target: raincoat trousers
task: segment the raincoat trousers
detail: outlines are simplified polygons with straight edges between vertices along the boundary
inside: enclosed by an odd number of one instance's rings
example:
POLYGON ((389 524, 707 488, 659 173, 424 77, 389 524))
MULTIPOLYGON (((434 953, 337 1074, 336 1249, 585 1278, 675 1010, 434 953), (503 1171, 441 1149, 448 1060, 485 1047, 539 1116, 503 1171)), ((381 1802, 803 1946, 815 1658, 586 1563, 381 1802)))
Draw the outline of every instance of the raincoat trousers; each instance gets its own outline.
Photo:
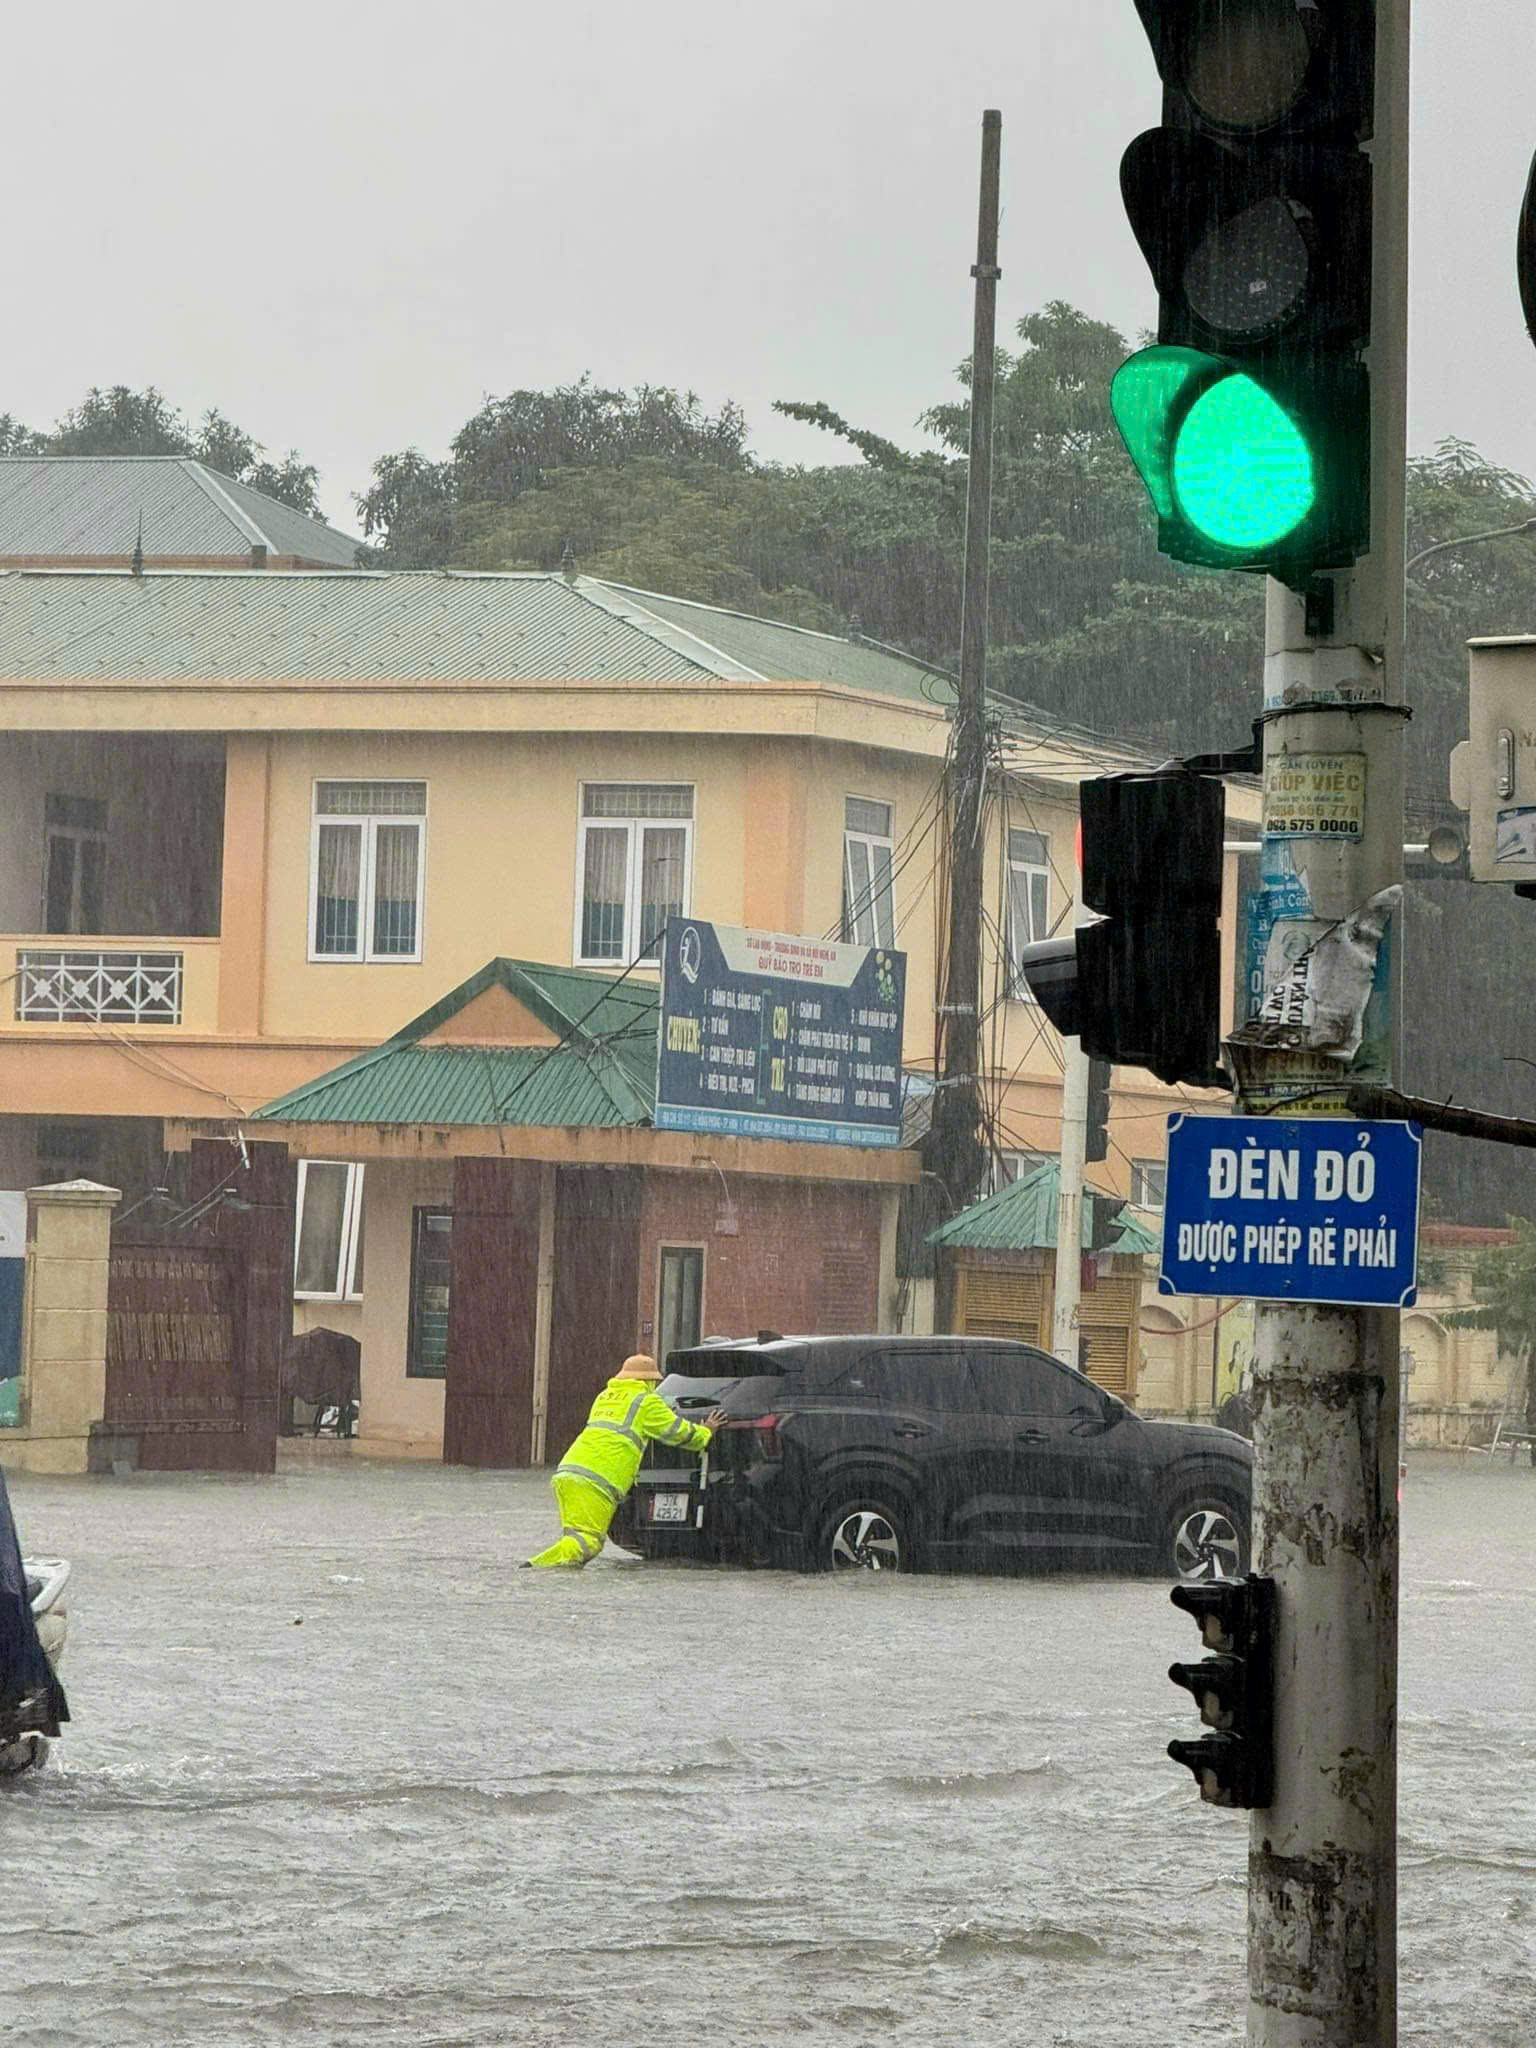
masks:
POLYGON ((614 1512, 634 1483, 647 1440, 699 1453, 708 1448, 712 1431, 678 1416, 647 1381, 620 1376, 609 1381, 593 1404, 587 1424, 562 1459, 551 1480, 561 1524, 561 1538, 529 1561, 536 1567, 582 1567, 601 1552, 614 1512))

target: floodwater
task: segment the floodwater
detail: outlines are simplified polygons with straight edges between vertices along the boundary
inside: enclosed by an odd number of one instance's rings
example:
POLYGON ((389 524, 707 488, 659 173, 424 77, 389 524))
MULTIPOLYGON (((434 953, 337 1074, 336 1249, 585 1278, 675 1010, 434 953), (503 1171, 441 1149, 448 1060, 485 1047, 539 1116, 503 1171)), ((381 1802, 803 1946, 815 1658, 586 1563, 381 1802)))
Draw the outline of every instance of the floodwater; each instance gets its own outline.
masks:
MULTIPOLYGON (((1193 1631, 1156 1582, 793 1577, 604 1561, 579 1578, 511 1570, 548 1532, 545 1488, 534 1477, 337 1462, 259 1480, 169 1477, 12 1483, 25 1545, 76 1559, 68 1682, 76 1718, 48 1769, 0 1800, 7 1906, 0 1929, 0 2022, 8 2048, 308 2043, 755 2048, 777 2035, 818 2044, 1107 2048, 1240 2042, 1246 1820, 1205 1809, 1162 1745, 1194 1722, 1163 1673, 1171 1656, 1195 1654, 1193 1631)), ((1536 2034, 1536 1474, 1426 1460, 1406 1484, 1402 1736, 1403 2041, 1430 2048, 1525 2048, 1536 2034)))

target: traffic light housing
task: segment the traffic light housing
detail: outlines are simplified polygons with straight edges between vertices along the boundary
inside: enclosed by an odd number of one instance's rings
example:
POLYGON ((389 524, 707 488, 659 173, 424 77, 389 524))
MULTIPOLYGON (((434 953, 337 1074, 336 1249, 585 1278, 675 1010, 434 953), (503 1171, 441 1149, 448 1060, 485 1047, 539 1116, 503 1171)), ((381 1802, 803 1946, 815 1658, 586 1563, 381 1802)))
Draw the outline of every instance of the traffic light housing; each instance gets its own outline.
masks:
POLYGON ((1124 1226, 1124 1211, 1128 1205, 1125 1199, 1090 1190, 1085 1193, 1089 1212, 1089 1223, 1087 1249, 1089 1253, 1098 1253, 1109 1249, 1119 1237, 1124 1226))
POLYGON ((1110 407, 1158 515, 1160 551, 1193 564, 1265 571, 1303 589, 1318 570, 1348 566, 1369 548, 1370 391, 1362 354, 1370 339, 1372 177, 1365 147, 1374 126, 1376 0, 1336 0, 1326 9, 1307 0, 1134 0, 1164 83, 1163 126, 1133 140, 1121 163, 1121 186, 1127 214, 1160 293, 1157 344, 1128 359, 1113 381, 1110 407))
POLYGON ((1109 1114, 1112 1067, 1107 1060, 1092 1058, 1089 1065, 1086 1116, 1085 1163, 1104 1162, 1108 1156, 1109 1143, 1107 1126, 1109 1114))
POLYGON ((1200 1625, 1203 1644, 1213 1654, 1196 1663, 1173 1663, 1168 1677, 1193 1695, 1210 1734, 1194 1740, 1170 1741, 1167 1754, 1192 1771, 1206 1802, 1229 1808, 1265 1808, 1274 1797, 1274 1643, 1276 1591, 1275 1581, 1250 1574, 1246 1579, 1184 1583, 1171 1589, 1172 1604, 1193 1616, 1200 1625))
POLYGON ((1018 963, 1031 991, 1059 1032, 1079 1039, 1085 1053, 1102 1061, 1145 1068, 1169 1084, 1220 1085, 1221 918, 1225 792, 1221 782, 1174 765, 1162 770, 1090 779, 1080 785, 1083 901, 1101 920, 1023 949, 1018 963))

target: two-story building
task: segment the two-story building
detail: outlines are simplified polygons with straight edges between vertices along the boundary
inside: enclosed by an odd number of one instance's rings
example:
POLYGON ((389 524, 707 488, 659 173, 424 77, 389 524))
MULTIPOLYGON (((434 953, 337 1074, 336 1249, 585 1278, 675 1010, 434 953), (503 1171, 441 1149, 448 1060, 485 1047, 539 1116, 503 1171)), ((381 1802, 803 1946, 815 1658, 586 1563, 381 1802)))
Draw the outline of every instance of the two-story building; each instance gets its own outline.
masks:
MULTIPOLYGON (((497 960, 655 977, 647 952, 667 914, 899 947, 908 954, 906 1065, 930 1073, 945 897, 943 821, 953 693, 943 676, 880 648, 570 575, 273 571, 0 574, 0 975, 10 987, 0 1027, 0 1188, 83 1174, 123 1187, 127 1206, 158 1184, 167 1123, 238 1128, 260 1108, 377 1047, 497 960)), ((1061 1048, 1014 973, 1016 951, 1070 916, 1077 782, 1136 761, 1120 748, 999 708, 999 763, 987 812, 985 1097, 1004 1169, 1058 1145, 1061 1048)), ((296 1273, 301 1320, 361 1329, 368 1162, 344 1154, 304 1159, 296 1273)), ((1119 1074, 1106 1182, 1144 1203, 1156 1203, 1170 1093, 1145 1076, 1119 1074)))

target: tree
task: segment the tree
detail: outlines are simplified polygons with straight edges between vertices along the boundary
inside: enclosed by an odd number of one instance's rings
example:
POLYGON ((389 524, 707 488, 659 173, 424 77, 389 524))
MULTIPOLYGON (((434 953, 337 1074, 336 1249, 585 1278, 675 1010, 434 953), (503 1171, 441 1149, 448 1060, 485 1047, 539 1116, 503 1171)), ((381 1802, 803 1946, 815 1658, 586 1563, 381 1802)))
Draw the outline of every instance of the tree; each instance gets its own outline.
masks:
POLYGON ((0 456, 22 456, 47 453, 46 437, 27 427, 10 413, 0 414, 0 456))
POLYGON ((521 494, 510 506, 483 504, 468 507, 453 517, 452 558, 456 566, 486 569, 556 569, 569 549, 582 573, 674 596, 760 613, 796 624, 832 629, 840 623, 832 607, 785 578, 799 562, 795 544, 807 516, 805 494, 780 472, 735 473, 695 460, 680 468, 648 455, 618 467, 574 467, 554 470, 541 488, 521 494))
MULTIPOLYGON (((1474 1307, 1449 1313, 1443 1319, 1452 1326, 1496 1331, 1501 1350, 1520 1359, 1525 1381, 1524 1419, 1526 1431, 1536 1432, 1536 1374, 1531 1367, 1536 1350, 1536 1223, 1516 1215, 1507 1219, 1515 1240, 1510 1246, 1493 1248, 1478 1257, 1473 1272, 1474 1307)), ((1536 1435, 1529 1446, 1532 1468, 1536 1471, 1536 1435)))
POLYGON ((49 454, 80 456, 154 456, 190 454, 191 448, 184 421, 156 387, 147 385, 140 393, 120 384, 106 389, 92 387, 81 402, 62 416, 49 439, 49 454))
POLYGON ((447 462, 432 462, 413 449, 382 457, 374 466, 374 485, 356 500, 366 537, 379 548, 381 561, 394 566, 446 566, 454 544, 453 515, 471 508, 508 507, 564 470, 617 467, 648 458, 682 469, 702 465, 743 474, 753 466, 745 447, 746 421, 739 407, 728 401, 717 415, 707 414, 697 394, 663 386, 638 386, 633 392, 599 387, 587 373, 574 383, 544 391, 521 389, 487 401, 455 435, 447 462))
POLYGON ((206 412, 195 431, 159 389, 149 384, 141 392, 121 385, 91 388, 80 403, 62 416, 51 434, 37 434, 8 415, 0 415, 0 454, 131 456, 191 456, 235 480, 247 484, 309 516, 322 518, 317 499, 318 471, 292 449, 278 462, 267 460, 265 447, 215 408, 206 412))

